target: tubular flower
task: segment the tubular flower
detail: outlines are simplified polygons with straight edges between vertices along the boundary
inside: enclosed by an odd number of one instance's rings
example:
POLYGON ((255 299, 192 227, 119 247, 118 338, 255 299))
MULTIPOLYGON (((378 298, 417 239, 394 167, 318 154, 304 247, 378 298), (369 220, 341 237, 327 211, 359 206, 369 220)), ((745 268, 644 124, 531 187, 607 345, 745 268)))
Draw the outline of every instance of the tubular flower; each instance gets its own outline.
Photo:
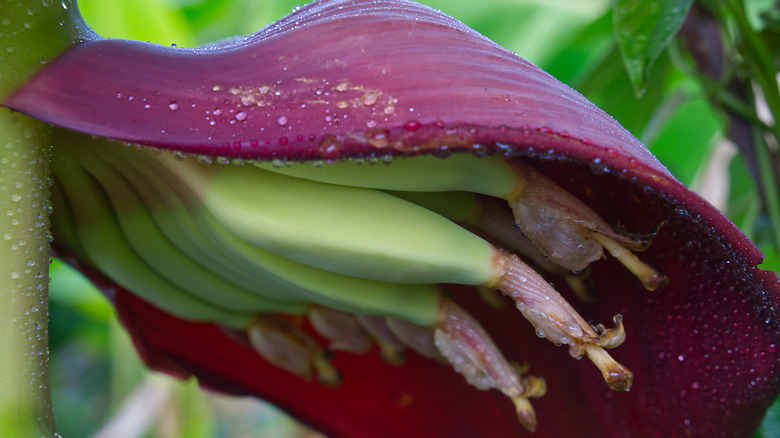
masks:
POLYGON ((343 436, 524 436, 530 430, 542 437, 745 436, 755 429, 778 392, 778 275, 756 268, 763 256, 729 220, 676 180, 628 131, 573 90, 451 18, 420 5, 398 0, 313 2, 254 35, 198 49, 169 48, 133 41, 90 38, 70 49, 6 99, 2 105, 55 125, 53 222, 56 250, 103 286, 147 365, 181 377, 194 375, 208 388, 265 398, 327 434, 343 436))

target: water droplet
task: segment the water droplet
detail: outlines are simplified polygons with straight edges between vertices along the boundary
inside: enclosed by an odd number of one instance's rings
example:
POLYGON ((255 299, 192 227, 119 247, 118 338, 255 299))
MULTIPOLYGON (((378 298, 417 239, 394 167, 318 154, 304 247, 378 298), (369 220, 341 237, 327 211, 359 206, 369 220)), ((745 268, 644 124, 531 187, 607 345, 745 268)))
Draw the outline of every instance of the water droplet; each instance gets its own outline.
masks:
POLYGON ((418 130, 421 126, 420 122, 416 121, 417 120, 413 120, 405 123, 403 126, 407 131, 414 132, 418 130))
POLYGON ((179 107, 178 103, 173 102, 168 106, 171 111, 175 111, 179 109, 179 107))
POLYGON ((280 168, 284 166, 284 162, 280 159, 275 159, 271 161, 272 166, 276 168, 280 168))
POLYGON ((202 165, 208 166, 208 165, 212 164, 213 160, 211 156, 205 155, 199 155, 197 158, 198 163, 202 165))
POLYGON ((217 92, 221 90, 221 86, 222 85, 216 84, 212 86, 212 90, 215 92, 217 92))
POLYGON ((545 335, 544 331, 540 328, 536 328, 536 335, 541 338, 544 338, 545 336, 545 335))
POLYGON ((282 126, 286 125, 288 122, 288 120, 286 116, 280 116, 277 120, 278 124, 282 126))
POLYGON ((481 144, 473 144, 471 148, 471 151, 474 156, 478 157, 482 157, 486 155, 487 155, 488 151, 487 147, 481 144))
POLYGON ((362 98, 362 103, 367 106, 371 106, 375 104, 377 102, 378 98, 377 94, 373 93, 374 92, 371 92, 364 94, 362 98))
POLYGON ((335 106, 340 109, 347 109, 349 105, 347 101, 343 100, 340 100, 336 102, 335 106))
POLYGON ((349 90, 349 85, 347 81, 339 81, 333 89, 339 92, 344 92, 348 90, 349 90))
POLYGON ((242 111, 239 111, 235 116, 236 120, 241 121, 242 121, 246 120, 247 116, 246 112, 242 111))
POLYGON ((596 158, 591 161, 590 166, 592 172, 596 174, 604 174, 608 172, 608 168, 607 167, 602 161, 600 158, 596 158))

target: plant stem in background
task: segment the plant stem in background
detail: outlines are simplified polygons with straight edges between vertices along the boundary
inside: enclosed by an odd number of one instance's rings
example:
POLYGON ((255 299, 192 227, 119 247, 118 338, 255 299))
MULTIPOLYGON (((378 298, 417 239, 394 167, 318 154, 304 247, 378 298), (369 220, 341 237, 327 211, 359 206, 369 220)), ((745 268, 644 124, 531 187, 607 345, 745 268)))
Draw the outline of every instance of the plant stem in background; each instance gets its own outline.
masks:
MULTIPOLYGON (((0 107, 0 436, 25 438, 57 436, 49 389, 48 356, 49 206, 48 202, 50 126, 0 107)), ((73 1, 29 0, 0 0, 0 61, 0 100, 26 81, 38 70, 79 39, 87 36, 90 32, 80 19, 73 1)))
POLYGON ((740 2, 725 0, 708 11, 698 7, 693 7, 682 30, 684 40, 700 74, 714 106, 724 114, 726 135, 739 149, 754 180, 762 207, 769 220, 774 248, 780 250, 780 201, 777 154, 769 148, 765 135, 770 135, 780 140, 780 132, 776 121, 780 115, 780 96, 775 78, 776 73, 766 48, 748 22, 740 2), (770 127, 760 121, 756 109, 755 101, 761 97, 765 99, 775 121, 770 127), (734 46, 734 50, 723 50, 723 30, 732 20, 736 25, 736 41, 724 41, 734 46), (749 75, 735 75, 728 77, 730 65, 744 68, 749 75), (741 60, 726 58, 738 49, 742 55, 741 60), (754 97, 753 80, 764 95, 754 97))
POLYGON ((0 266, 0 379, 0 436, 25 438, 56 436, 56 432, 49 389, 48 362, 48 271, 49 267, 48 208, 48 153, 47 146, 51 128, 42 123, 0 107, 0 244, 1 261, 0 266))

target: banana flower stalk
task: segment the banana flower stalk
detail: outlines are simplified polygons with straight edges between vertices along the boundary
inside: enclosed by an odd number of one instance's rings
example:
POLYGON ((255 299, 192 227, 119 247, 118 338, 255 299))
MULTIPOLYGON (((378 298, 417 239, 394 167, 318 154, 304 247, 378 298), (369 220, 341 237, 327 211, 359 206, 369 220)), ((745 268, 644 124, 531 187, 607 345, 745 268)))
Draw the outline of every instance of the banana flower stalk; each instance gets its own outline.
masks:
MULTIPOLYGON (((265 398, 330 436, 528 436, 535 428, 538 437, 748 436, 778 393, 778 275, 758 268, 763 255, 726 217, 675 179, 632 135, 575 91, 453 19, 419 4, 398 0, 333 0, 313 2, 254 35, 193 49, 99 38, 74 19, 68 49, 30 78, 4 90, 3 106, 53 125, 53 226, 55 251, 95 280, 112 302, 144 361, 153 369, 184 378, 193 375, 207 388, 265 398)), ((66 29, 76 11, 70 2, 44 4, 43 9, 58 9, 66 29)))

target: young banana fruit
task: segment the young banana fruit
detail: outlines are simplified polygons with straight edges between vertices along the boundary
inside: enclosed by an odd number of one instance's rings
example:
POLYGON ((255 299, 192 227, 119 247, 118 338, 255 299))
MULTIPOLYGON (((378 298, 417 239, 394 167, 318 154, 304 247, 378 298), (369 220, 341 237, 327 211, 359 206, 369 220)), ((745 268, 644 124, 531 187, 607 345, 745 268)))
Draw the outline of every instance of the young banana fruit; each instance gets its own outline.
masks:
MULTIPOLYGON (((180 162, 171 156, 161 155, 159 161, 189 187, 205 209, 234 234, 247 242, 264 249, 321 269, 356 277, 400 283, 454 283, 497 288, 514 299, 521 312, 536 328, 538 333, 556 343, 569 345, 570 354, 575 357, 587 356, 597 364, 611 388, 625 390, 631 386, 631 374, 607 354, 604 348, 613 348, 622 343, 625 334, 618 317, 614 329, 589 325, 541 276, 515 256, 500 250, 485 240, 426 208, 375 189, 340 185, 285 175, 250 166, 240 168, 220 166, 203 166, 192 160, 180 162)), ((428 185, 429 190, 455 189, 445 185, 428 185)), ((514 169, 514 164, 499 161, 508 169, 514 169)))
POLYGON ((612 329, 587 323, 547 280, 505 248, 523 254, 550 274, 571 276, 571 271, 583 270, 604 247, 619 258, 644 282, 657 274, 632 253, 648 243, 616 232, 586 206, 529 167, 497 156, 478 158, 460 154, 447 159, 421 157, 384 166, 361 166, 344 162, 320 166, 205 166, 197 161, 166 154, 148 154, 62 132, 64 139, 53 169, 61 186, 53 191, 63 210, 55 216, 55 230, 109 277, 163 309, 186 319, 210 321, 240 330, 257 352, 273 363, 305 378, 316 374, 322 383, 335 384, 341 378, 326 356, 326 351, 292 320, 281 315, 306 315, 314 328, 340 348, 363 353, 373 339, 391 362, 399 359, 398 342, 431 357, 447 360, 477 388, 497 388, 514 400, 521 423, 532 429, 536 420, 527 398, 542 395, 545 387, 538 379, 521 379, 476 321, 441 294, 437 284, 452 283, 499 289, 514 300, 518 309, 542 337, 567 346, 572 357, 586 356, 597 365, 610 389, 629 390, 633 375, 605 351, 622 344, 625 334, 619 314, 612 329), (510 204, 501 206, 491 199, 504 199, 510 204), (529 237, 514 232, 513 223, 529 237), (375 319, 386 318, 386 327, 375 319))
MULTIPOLYGON (((76 134, 62 132, 68 139, 58 153, 61 161, 68 160, 74 169, 85 169, 97 177, 61 178, 68 182, 77 180, 78 184, 63 185, 65 191, 79 193, 81 183, 92 182, 92 191, 105 193, 106 202, 101 204, 119 224, 119 229, 134 252, 162 277, 200 299, 244 313, 275 312, 290 314, 303 314, 313 303, 362 314, 398 317, 420 324, 428 324, 435 320, 438 312, 439 289, 431 284, 407 285, 353 277, 318 269, 261 249, 236 236, 214 219, 208 211, 194 205, 196 197, 171 179, 173 175, 157 162, 154 156, 141 154, 104 142, 99 144, 76 134), (252 280, 236 282, 236 270, 252 280), (214 268, 227 260, 233 269, 214 268)), ((244 327, 248 318, 242 318, 244 327)))
MULTIPOLYGON (((87 261, 120 285, 134 292, 156 306, 178 317, 198 321, 213 321, 231 327, 244 327, 251 321, 251 313, 233 311, 197 298, 172 283, 153 269, 136 254, 123 233, 108 199, 96 181, 77 163, 58 153, 52 161, 53 172, 62 190, 57 190, 52 193, 65 196, 55 200, 55 208, 67 204, 72 216, 71 230, 75 229, 78 246, 87 261)), ((53 231, 55 237, 70 227, 61 227, 65 215, 60 212, 54 216, 53 231)))
POLYGON ((648 290, 654 290, 664 285, 668 279, 648 265, 641 262, 633 253, 647 248, 650 236, 634 236, 616 231, 587 206, 527 164, 507 159, 499 154, 478 157, 468 154, 457 154, 443 159, 431 155, 404 159, 397 159, 388 165, 358 165, 348 160, 314 166, 307 163, 287 166, 272 162, 256 163, 258 167, 277 173, 304 179, 338 185, 398 191, 425 192, 441 192, 462 191, 476 193, 506 200, 513 211, 515 223, 526 237, 551 261, 565 269, 578 273, 587 268, 590 263, 601 258, 605 249, 616 258, 639 279, 648 290))

